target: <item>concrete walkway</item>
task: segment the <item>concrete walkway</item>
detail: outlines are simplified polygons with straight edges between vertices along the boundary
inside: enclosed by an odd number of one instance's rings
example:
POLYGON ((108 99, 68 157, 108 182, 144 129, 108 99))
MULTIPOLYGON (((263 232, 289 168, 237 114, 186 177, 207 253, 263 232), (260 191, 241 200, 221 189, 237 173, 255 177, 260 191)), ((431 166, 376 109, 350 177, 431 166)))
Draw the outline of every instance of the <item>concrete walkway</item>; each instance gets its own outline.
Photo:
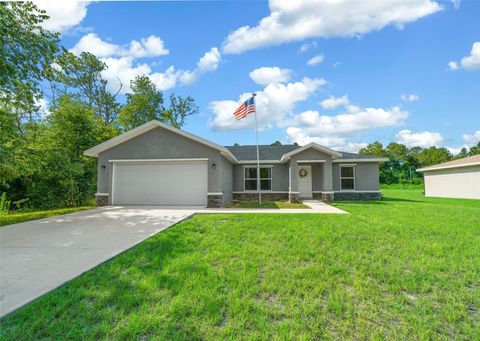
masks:
POLYGON ((348 214, 348 212, 342 210, 319 201, 303 201, 304 204, 310 207, 310 209, 306 208, 265 209, 231 208, 205 208, 196 210, 197 213, 247 213, 251 214, 252 213, 257 214, 261 213, 286 214, 296 214, 300 213, 313 214, 348 214))
POLYGON ((311 214, 334 213, 348 213, 323 203, 322 202, 304 202, 312 209, 216 209, 192 207, 106 207, 6 226, 0 228, 0 317, 5 315, 72 279, 139 243, 147 238, 196 213, 212 214, 217 213, 264 213, 285 214, 300 213, 311 214))

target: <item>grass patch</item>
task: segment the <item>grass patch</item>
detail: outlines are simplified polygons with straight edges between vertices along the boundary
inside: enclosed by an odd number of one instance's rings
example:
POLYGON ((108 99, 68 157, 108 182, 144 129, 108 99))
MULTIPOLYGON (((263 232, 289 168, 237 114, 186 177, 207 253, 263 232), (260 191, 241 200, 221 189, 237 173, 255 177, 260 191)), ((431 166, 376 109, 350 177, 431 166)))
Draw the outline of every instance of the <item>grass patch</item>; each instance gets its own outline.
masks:
POLYGON ((0 214, 0 226, 3 226, 23 222, 60 215, 71 213, 75 212, 94 208, 96 206, 80 206, 82 207, 65 208, 39 211, 23 212, 16 213, 0 214))
POLYGON ((424 184, 422 183, 418 184, 380 184, 380 188, 383 190, 393 189, 412 190, 424 190, 424 184))
POLYGON ((1 321, 0 339, 166 339, 187 340, 210 339, 429 339, 449 340, 453 339, 480 340, 480 201, 473 200, 424 198, 419 191, 388 190, 384 192, 385 200, 374 202, 336 202, 336 206, 351 213, 347 215, 271 214, 197 215, 157 235, 12 314, 1 321))
POLYGON ((301 203, 291 203, 287 201, 263 201, 262 199, 262 203, 263 204, 259 205, 258 201, 236 201, 231 203, 226 207, 231 208, 257 208, 274 209, 295 208, 295 209, 299 208, 310 209, 310 207, 301 203))

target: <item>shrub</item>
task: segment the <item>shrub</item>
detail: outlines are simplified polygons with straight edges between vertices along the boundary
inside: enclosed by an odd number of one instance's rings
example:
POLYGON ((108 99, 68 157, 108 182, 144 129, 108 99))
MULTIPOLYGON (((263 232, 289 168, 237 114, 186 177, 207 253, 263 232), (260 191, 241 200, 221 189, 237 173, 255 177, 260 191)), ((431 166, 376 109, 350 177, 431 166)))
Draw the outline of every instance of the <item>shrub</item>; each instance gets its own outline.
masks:
POLYGON ((10 209, 11 203, 10 199, 9 201, 8 199, 7 201, 6 192, 3 192, 0 198, 0 213, 8 213, 10 209))

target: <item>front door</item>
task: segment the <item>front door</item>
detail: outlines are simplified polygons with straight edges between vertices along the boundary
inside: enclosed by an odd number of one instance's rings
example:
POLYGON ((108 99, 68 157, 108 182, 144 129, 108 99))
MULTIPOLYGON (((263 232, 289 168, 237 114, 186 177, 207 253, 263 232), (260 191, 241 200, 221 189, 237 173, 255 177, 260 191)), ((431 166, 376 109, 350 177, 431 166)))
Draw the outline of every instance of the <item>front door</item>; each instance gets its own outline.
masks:
POLYGON ((311 166, 309 165, 299 165, 298 168, 298 180, 299 196, 302 198, 312 198, 312 181, 311 166))

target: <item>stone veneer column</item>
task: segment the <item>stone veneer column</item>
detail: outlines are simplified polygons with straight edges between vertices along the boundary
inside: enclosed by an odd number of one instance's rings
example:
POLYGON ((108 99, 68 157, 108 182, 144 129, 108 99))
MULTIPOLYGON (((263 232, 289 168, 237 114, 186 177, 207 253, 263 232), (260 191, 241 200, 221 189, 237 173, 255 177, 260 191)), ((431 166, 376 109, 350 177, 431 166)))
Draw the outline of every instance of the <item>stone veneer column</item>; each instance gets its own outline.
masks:
POLYGON ((212 193, 207 195, 207 207, 210 208, 221 208, 223 204, 223 194, 221 193, 212 193))
POLYGON ((320 199, 324 202, 330 202, 334 201, 334 192, 323 192, 322 195, 322 199, 320 199))
POLYGON ((294 193, 290 192, 289 195, 289 202, 293 203, 297 203, 301 201, 300 200, 299 193, 294 193))
POLYGON ((107 193, 96 193, 95 196, 96 201, 96 205, 97 207, 108 206, 109 204, 109 194, 107 193))

